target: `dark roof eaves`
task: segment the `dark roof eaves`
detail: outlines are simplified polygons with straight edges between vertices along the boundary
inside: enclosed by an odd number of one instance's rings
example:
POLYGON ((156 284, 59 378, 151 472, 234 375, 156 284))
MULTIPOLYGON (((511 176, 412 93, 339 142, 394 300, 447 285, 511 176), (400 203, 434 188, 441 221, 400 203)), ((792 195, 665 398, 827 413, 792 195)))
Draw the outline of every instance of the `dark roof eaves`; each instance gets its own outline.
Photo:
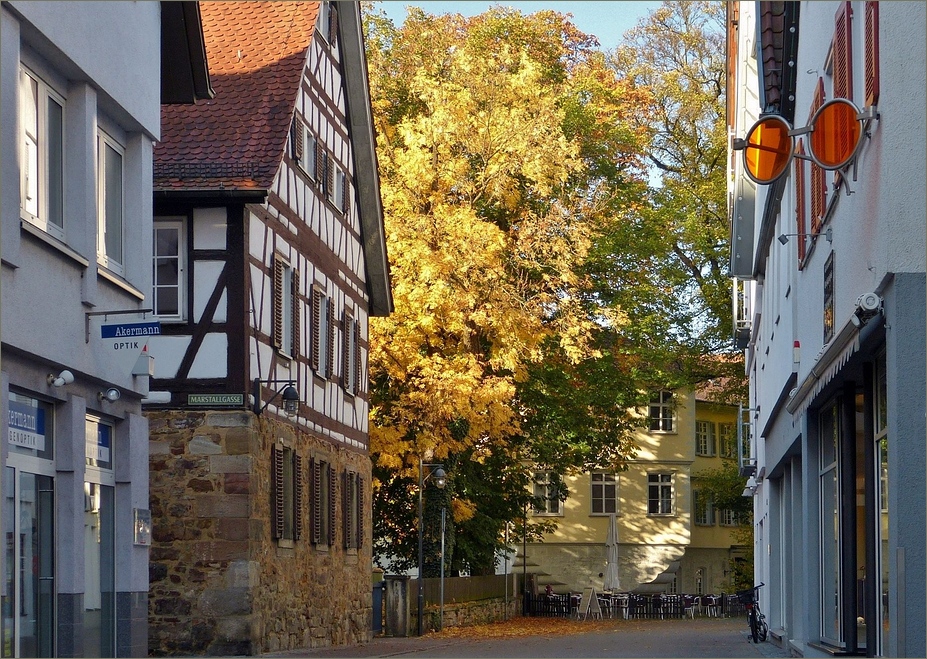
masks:
POLYGON ((367 281, 371 316, 386 316, 394 311, 386 245, 384 215, 380 193, 376 145, 359 3, 339 2, 338 32, 344 69, 343 77, 346 93, 346 109, 348 128, 353 148, 359 212, 367 271, 367 281))

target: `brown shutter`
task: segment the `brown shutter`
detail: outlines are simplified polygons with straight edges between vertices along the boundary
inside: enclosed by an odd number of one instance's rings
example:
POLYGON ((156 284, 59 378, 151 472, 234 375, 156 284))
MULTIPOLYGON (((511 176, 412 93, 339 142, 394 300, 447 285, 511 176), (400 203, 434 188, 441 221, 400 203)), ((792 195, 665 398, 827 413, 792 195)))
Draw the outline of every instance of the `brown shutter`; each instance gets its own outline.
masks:
POLYGON ((350 339, 353 326, 351 315, 347 310, 344 310, 342 316, 342 359, 341 370, 342 386, 346 391, 350 391, 351 387, 351 376, 353 372, 350 361, 351 353, 351 343, 350 339))
POLYGON ((356 506, 357 504, 356 519, 357 528, 356 535, 356 546, 359 550, 363 546, 364 530, 363 520, 364 502, 364 493, 363 480, 359 474, 357 476, 357 489, 356 506))
POLYGON ((360 333, 360 329, 359 320, 355 319, 353 324, 354 340, 353 346, 354 352, 354 372, 353 393, 358 393, 361 389, 361 377, 362 373, 361 364, 360 333))
POLYGON ((320 139, 316 139, 315 170, 315 180, 321 187, 324 183, 325 179, 325 171, 326 161, 324 149, 320 139))
POLYGON ((852 100, 853 96, 852 83, 852 46, 851 25, 852 13, 851 2, 845 1, 839 6, 835 19, 835 30, 833 44, 833 90, 835 98, 844 98, 852 100))
POLYGON ((337 477, 333 465, 329 465, 328 474, 329 472, 329 480, 328 484, 329 488, 329 509, 328 511, 329 519, 328 545, 333 546, 334 542, 336 522, 336 481, 337 477))
POLYGON ((284 534, 284 507, 283 466, 284 453, 282 449, 275 445, 272 445, 272 481, 273 503, 272 519, 273 537, 276 539, 282 538, 284 534))
POLYGON ((304 127, 302 122, 298 117, 294 117, 292 130, 293 154, 295 160, 300 164, 302 158, 304 146, 304 127))
MULTIPOLYGON (((822 222, 826 209, 826 171, 812 163, 810 167, 810 206, 811 210, 810 227, 810 233, 815 234, 820 232, 822 222)), ((819 78, 814 98, 810 112, 811 116, 824 104, 824 89, 823 78, 819 78)))
POLYGON ((337 42, 338 12, 334 2, 329 2, 329 43, 334 47, 337 42))
POLYGON ((311 350, 310 365, 313 370, 318 372, 320 367, 320 330, 322 294, 318 289, 312 289, 312 315, 311 338, 311 350))
POLYGON ((301 539, 303 528, 303 493, 302 460, 300 456, 294 452, 293 457, 293 465, 294 479, 293 490, 294 494, 293 511, 294 527, 293 532, 295 541, 301 539))
MULTIPOLYGON (((794 158, 795 178, 796 206, 796 225, 798 252, 798 266, 800 270, 803 267, 806 249, 805 245, 806 221, 805 209, 806 199, 804 168, 805 161, 800 158, 794 158)), ((802 140, 798 140, 797 153, 804 155, 804 145, 802 140)))
POLYGON ((328 322, 328 336, 326 374, 326 378, 333 378, 334 372, 334 354, 336 333, 334 304, 332 298, 328 298, 327 310, 328 322))
POLYGON ((342 474, 342 494, 343 532, 343 544, 345 548, 352 548, 351 536, 352 526, 350 522, 350 512, 351 508, 350 493, 350 486, 349 486, 351 475, 346 469, 342 474))
POLYGON ((298 270, 294 268, 291 273, 292 277, 292 287, 291 308, 292 312, 291 325, 292 341, 291 339, 290 355, 294 357, 298 356, 301 343, 301 311, 302 307, 299 301, 300 279, 300 275, 298 270))
POLYGON ((326 153, 325 157, 326 163, 326 185, 325 189, 327 198, 334 204, 334 190, 335 164, 331 154, 326 153))
POLYGON ((284 274, 284 264, 280 258, 275 255, 273 265, 273 314, 272 343, 274 347, 280 349, 282 345, 284 306, 283 294, 284 274))
POLYGON ((879 30, 878 11, 879 1, 866 1, 865 7, 865 106, 877 105, 879 97, 879 30))
POLYGON ((348 176, 344 172, 343 177, 342 196, 341 205, 344 215, 348 216, 350 212, 350 188, 348 176))
POLYGON ((310 462, 310 466, 312 497, 311 515, 312 519, 312 542, 318 545, 321 541, 321 522, 322 518, 321 503, 321 490, 322 486, 321 477, 321 462, 313 457, 310 462))

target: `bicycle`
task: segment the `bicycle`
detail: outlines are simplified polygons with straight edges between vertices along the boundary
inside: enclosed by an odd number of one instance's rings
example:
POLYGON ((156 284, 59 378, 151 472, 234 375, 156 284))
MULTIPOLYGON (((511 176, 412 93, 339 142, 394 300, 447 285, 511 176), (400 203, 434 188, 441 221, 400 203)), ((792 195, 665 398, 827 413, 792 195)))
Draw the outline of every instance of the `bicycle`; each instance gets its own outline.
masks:
POLYGON ((744 606, 747 612, 751 636, 754 643, 765 642, 768 636, 768 626, 765 620, 765 616, 760 609, 757 595, 757 591, 766 584, 761 582, 759 585, 747 590, 738 591, 737 594, 740 601, 744 606))

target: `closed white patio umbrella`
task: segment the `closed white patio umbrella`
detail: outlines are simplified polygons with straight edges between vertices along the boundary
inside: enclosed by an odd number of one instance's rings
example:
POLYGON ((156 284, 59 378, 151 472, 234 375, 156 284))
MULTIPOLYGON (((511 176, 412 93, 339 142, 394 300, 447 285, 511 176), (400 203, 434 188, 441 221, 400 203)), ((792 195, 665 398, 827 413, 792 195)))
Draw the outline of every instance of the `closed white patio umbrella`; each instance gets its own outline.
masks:
POLYGON ((614 513, 609 516, 609 520, 606 538, 606 568, 604 573, 603 590, 615 592, 620 590, 620 585, 618 571, 618 536, 616 518, 614 513))

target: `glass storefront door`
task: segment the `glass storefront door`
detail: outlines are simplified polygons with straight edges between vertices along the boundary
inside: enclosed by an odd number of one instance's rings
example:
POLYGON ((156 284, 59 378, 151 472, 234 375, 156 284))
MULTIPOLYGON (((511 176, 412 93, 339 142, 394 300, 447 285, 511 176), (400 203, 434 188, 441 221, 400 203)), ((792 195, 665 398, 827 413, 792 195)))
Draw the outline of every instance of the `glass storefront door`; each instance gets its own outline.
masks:
POLYGON ((35 474, 10 467, 4 467, 3 527, 5 542, 5 571, 2 598, 2 657, 54 657, 55 607, 54 554, 54 481, 51 476, 35 474))
POLYGON ((84 585, 84 648, 87 656, 101 657, 115 657, 116 612, 115 607, 115 516, 114 506, 115 480, 112 468, 113 426, 97 417, 87 416, 85 429, 86 463, 84 490, 84 585))

